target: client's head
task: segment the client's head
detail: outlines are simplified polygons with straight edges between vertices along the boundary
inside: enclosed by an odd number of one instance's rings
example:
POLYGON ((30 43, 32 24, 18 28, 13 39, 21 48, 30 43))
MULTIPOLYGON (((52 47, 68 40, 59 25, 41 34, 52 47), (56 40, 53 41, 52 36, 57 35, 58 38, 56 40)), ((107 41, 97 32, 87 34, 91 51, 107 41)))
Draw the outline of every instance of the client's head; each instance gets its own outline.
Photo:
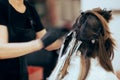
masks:
POLYGON ((74 29, 76 30, 77 35, 76 37, 77 39, 82 41, 83 42, 80 47, 80 50, 82 54, 86 59, 89 58, 93 57, 97 57, 101 65, 105 70, 109 71, 113 71, 112 65, 111 62, 111 57, 113 57, 114 53, 113 51, 114 47, 115 43, 114 45, 114 40, 112 39, 110 29, 109 31, 108 23, 111 18, 112 14, 111 15, 111 11, 108 11, 105 9, 96 8, 92 10, 88 10, 86 11, 81 13, 81 14, 77 19, 74 25, 74 29))
POLYGON ((81 14, 78 18, 75 24, 76 26, 74 27, 78 30, 76 30, 78 35, 77 34, 77 39, 81 40, 82 41, 88 41, 86 42, 98 39, 100 36, 100 35, 105 38, 106 38, 106 39, 110 37, 110 32, 107 24, 111 18, 111 11, 102 10, 99 8, 94 8, 96 9, 86 11, 81 13, 81 14))

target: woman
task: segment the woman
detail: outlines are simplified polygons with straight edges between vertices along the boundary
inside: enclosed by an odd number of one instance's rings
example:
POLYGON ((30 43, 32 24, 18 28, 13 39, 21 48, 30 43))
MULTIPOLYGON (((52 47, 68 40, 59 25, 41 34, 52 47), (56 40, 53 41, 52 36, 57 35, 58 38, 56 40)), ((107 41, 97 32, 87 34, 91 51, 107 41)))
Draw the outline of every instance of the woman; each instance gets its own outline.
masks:
POLYGON ((52 50, 57 49, 60 47, 61 40, 56 40, 65 34, 67 30, 62 28, 53 28, 46 33, 46 31, 43 27, 39 19, 39 17, 33 6, 30 5, 27 1, 21 0, 1 0, 0 3, 0 60, 0 80, 28 80, 26 63, 24 55, 28 54, 35 51, 45 48, 48 50, 52 50), (52 42, 56 41, 55 43, 52 42), (52 45, 49 44, 53 43, 52 45), (51 46, 48 46, 49 45, 51 46))
MULTIPOLYGON (((53 74, 54 76, 57 69, 56 67, 55 69, 51 75, 48 79, 51 80, 88 80, 118 80, 118 79, 115 74, 113 68, 111 61, 113 57, 114 53, 113 49, 114 49, 115 44, 110 32, 108 25, 108 23, 112 16, 111 11, 103 10, 99 8, 94 8, 96 9, 86 11, 81 13, 80 18, 79 16, 74 26, 75 32, 77 33, 76 35, 76 39, 73 39, 71 42, 74 42, 73 48, 74 49, 70 51, 73 51, 72 54, 69 55, 65 62, 65 64, 62 68, 62 69, 60 68, 57 76, 55 77, 54 78, 53 74), (75 49, 77 41, 78 42, 80 41, 82 42, 77 52, 76 53, 74 52, 76 48, 75 49), (76 40, 76 43, 75 41, 76 40)), ((62 56, 61 61, 64 59, 65 55, 62 56)), ((59 60, 58 62, 58 68, 59 66, 59 60)), ((70 49, 69 47, 68 49, 70 49)))

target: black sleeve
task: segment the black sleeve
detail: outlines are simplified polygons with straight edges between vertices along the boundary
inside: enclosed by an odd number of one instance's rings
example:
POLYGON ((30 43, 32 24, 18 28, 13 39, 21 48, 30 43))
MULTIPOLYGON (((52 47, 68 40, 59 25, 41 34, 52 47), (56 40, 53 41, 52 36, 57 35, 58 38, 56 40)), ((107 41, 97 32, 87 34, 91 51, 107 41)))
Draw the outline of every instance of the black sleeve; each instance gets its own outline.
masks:
POLYGON ((8 13, 5 5, 0 2, 0 25, 7 25, 7 20, 8 22, 7 18, 8 20, 7 16, 7 12, 8 13))
POLYGON ((32 8, 30 10, 32 14, 32 17, 35 23, 35 27, 34 25, 35 28, 36 33, 37 32, 42 30, 44 28, 40 19, 40 17, 37 12, 34 6, 29 7, 32 8))

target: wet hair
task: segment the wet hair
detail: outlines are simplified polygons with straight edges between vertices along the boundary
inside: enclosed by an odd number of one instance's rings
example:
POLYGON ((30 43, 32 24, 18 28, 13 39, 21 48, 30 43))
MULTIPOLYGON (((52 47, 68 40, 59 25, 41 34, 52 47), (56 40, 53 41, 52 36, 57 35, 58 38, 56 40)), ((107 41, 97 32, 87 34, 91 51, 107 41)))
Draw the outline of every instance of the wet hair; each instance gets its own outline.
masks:
POLYGON ((80 80, 85 80, 85 78, 86 78, 89 71, 90 65, 90 58, 92 58, 93 56, 93 58, 97 57, 101 66, 107 71, 115 72, 113 70, 113 69, 111 61, 113 59, 114 55, 114 51, 113 51, 115 44, 108 26, 108 22, 112 19, 112 16, 111 11, 109 11, 105 9, 102 10, 101 8, 96 8, 92 10, 88 10, 86 11, 81 13, 81 14, 77 19, 74 25, 74 27, 76 31, 77 35, 77 39, 82 41, 82 44, 79 49, 80 50, 82 55, 81 57, 82 69, 81 68, 82 72, 81 71, 82 75, 80 76, 80 80))

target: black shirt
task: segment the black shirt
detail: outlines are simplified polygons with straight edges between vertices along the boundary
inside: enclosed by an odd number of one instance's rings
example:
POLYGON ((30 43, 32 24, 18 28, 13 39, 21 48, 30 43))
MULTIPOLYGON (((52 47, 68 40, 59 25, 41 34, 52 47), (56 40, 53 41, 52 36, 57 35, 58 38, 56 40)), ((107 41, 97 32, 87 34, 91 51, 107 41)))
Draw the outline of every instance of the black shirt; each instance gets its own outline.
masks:
MULTIPOLYGON (((40 20, 38 15, 34 7, 31 5, 26 1, 24 2, 26 6, 26 11, 23 13, 18 12, 9 4, 8 0, 1 0, 0 3, 0 25, 6 25, 8 29, 9 35, 9 42, 24 42, 29 41, 35 39, 35 33, 43 29, 43 27, 40 20)), ((20 57, 11 59, 1 60, 0 61, 0 80, 28 80, 27 71, 26 61, 24 56, 20 57)))

